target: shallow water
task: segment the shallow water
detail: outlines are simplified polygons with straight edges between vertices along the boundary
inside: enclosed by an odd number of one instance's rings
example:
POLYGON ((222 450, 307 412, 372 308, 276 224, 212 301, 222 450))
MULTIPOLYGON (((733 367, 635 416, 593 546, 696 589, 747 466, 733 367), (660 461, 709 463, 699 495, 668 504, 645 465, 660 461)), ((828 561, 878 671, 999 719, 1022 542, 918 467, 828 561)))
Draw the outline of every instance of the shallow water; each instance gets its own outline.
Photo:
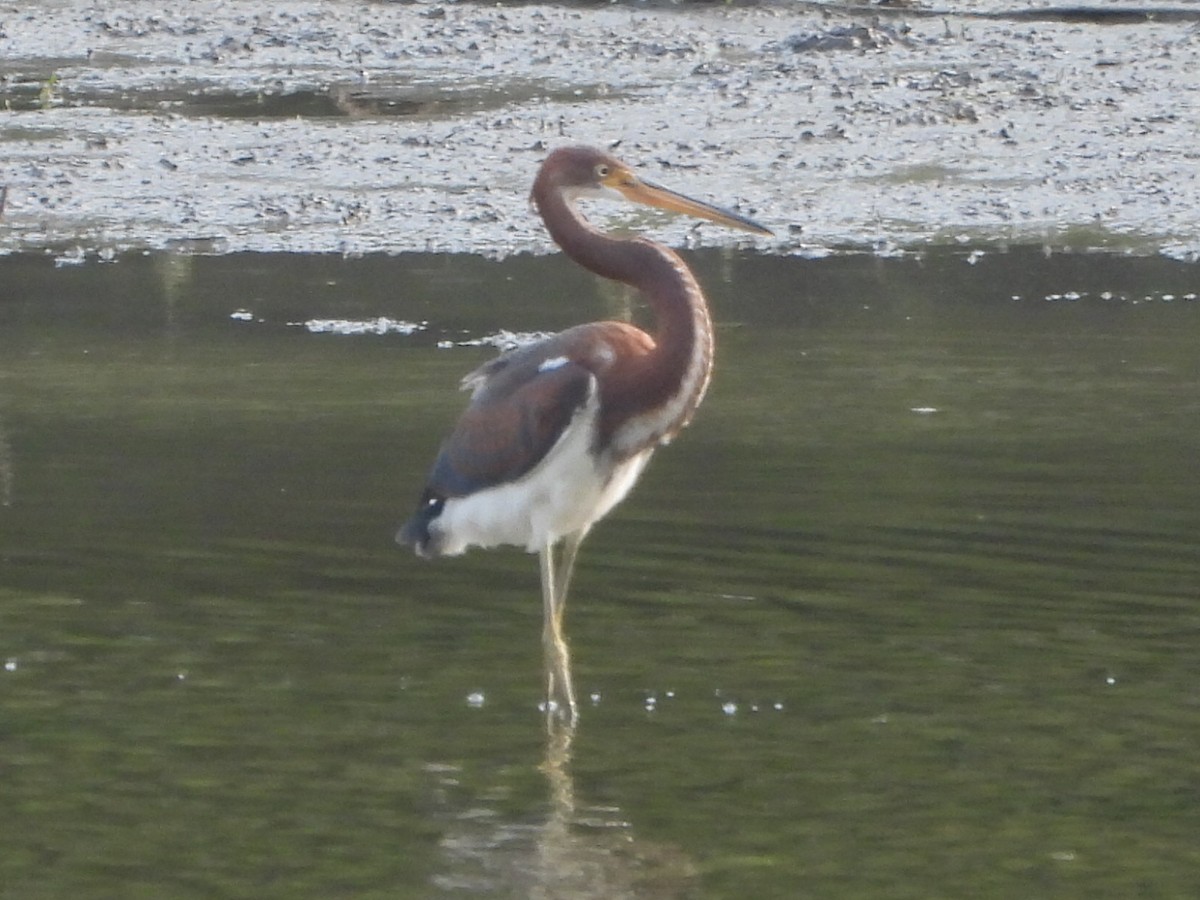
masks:
POLYGON ((918 258, 835 257, 813 260, 708 252, 689 256, 709 290, 719 328, 718 376, 695 425, 658 456, 629 500, 593 534, 582 554, 568 622, 584 710, 577 734, 547 736, 537 709, 541 681, 536 563, 519 552, 490 552, 424 565, 391 545, 441 435, 462 401, 455 380, 494 350, 454 344, 625 313, 630 301, 555 257, 138 256, 63 266, 44 254, 0 258, 0 741, 5 815, 0 818, 0 897, 838 897, 1191 896, 1200 877, 1200 578, 1198 457, 1200 268, 1166 259, 1014 251, 1004 255, 945 251, 918 258))

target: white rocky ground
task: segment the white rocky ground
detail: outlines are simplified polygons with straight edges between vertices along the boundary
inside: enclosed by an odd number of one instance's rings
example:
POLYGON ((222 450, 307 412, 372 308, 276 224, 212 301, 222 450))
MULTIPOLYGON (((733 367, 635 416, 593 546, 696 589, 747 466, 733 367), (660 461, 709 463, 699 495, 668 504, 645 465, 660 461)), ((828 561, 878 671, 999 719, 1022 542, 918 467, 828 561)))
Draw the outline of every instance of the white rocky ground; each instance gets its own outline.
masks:
MULTIPOLYGON (((862 246, 882 252, 956 241, 1102 247, 1194 257, 1200 252, 1200 30, 1190 13, 1098 22, 1072 15, 1002 16, 984 7, 952 15, 856 13, 818 5, 694 5, 677 8, 518 6, 299 0, 265 3, 200 0, 166 5, 139 0, 5 2, 0 7, 0 181, 8 186, 0 252, 45 247, 70 255, 167 246, 206 252, 249 250, 342 251, 467 250, 497 255, 549 247, 526 202, 528 183, 546 148, 569 141, 609 145, 664 184, 750 212, 779 232, 758 246, 786 253, 862 246)), ((663 218, 655 232, 672 242, 732 243, 744 237, 663 218)), ((620 207, 604 207, 609 224, 642 220, 620 207)))

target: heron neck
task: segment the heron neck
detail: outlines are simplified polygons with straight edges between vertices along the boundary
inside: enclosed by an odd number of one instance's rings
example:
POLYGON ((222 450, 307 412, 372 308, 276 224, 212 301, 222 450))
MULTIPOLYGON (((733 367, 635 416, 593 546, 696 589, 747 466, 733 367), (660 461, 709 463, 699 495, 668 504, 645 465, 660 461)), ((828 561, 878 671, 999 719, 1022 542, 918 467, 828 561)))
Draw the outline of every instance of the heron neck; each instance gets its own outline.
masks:
POLYGON ((600 276, 634 286, 645 297, 655 313, 654 350, 638 361, 635 392, 631 382, 627 397, 612 396, 606 428, 614 433, 628 421, 639 420, 638 437, 633 443, 649 446, 671 437, 688 422, 707 388, 713 356, 712 326, 705 299, 692 273, 676 252, 646 239, 617 239, 603 233, 588 224, 559 193, 539 197, 535 191, 535 199, 553 239, 573 261, 600 276))

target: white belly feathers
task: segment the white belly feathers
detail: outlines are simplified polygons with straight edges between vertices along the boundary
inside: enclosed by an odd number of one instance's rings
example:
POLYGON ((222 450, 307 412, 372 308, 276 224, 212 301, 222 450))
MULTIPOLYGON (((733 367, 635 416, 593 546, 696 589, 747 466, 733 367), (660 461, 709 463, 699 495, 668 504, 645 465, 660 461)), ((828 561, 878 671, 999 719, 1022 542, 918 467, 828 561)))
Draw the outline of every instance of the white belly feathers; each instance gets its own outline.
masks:
POLYGON ((430 523, 430 532, 435 536, 441 555, 457 555, 474 546, 486 548, 501 545, 523 546, 528 552, 537 552, 568 534, 584 531, 606 514, 628 493, 654 450, 648 449, 615 465, 592 454, 599 408, 598 394, 594 382, 586 404, 581 407, 545 458, 521 479, 461 497, 447 500, 440 515, 430 523))

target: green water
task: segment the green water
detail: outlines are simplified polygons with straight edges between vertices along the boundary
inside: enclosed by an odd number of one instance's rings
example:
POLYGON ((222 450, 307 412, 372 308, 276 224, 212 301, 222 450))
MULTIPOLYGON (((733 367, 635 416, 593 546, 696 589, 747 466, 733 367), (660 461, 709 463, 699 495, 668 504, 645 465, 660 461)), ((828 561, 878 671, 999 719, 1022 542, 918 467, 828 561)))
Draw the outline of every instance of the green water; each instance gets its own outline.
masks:
POLYGON ((391 545, 441 436, 462 402, 456 379, 494 351, 437 344, 620 315, 629 301, 555 258, 132 257, 56 267, 48 256, 0 258, 0 898, 648 897, 829 898, 1195 897, 1200 889, 1200 354, 1200 267, 1165 260, 1016 251, 975 258, 943 251, 922 259, 789 259, 706 253, 690 256, 710 294, 719 330, 716 381, 695 425, 656 458, 631 498, 592 534, 581 556, 568 621, 584 715, 575 735, 547 735, 540 716, 540 604, 534 558, 501 550, 425 565, 391 545), (287 323, 384 317, 429 324, 413 335, 335 335, 287 323))

